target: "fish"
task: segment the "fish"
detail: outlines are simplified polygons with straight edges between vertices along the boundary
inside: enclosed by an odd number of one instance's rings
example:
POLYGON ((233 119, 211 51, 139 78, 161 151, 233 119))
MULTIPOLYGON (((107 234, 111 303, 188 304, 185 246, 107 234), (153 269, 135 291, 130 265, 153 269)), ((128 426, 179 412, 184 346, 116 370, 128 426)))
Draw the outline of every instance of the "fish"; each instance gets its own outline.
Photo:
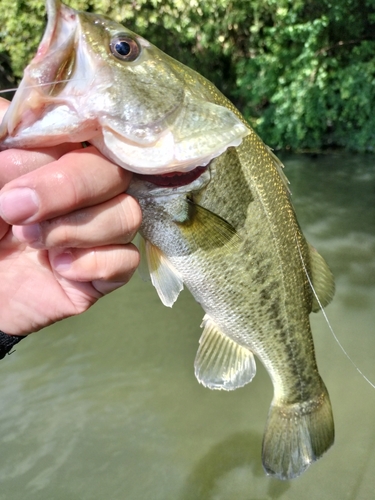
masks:
POLYGON ((306 240, 298 223, 281 162, 263 142, 235 107, 214 85, 199 74, 165 54, 149 42, 116 22, 94 13, 79 12, 55 0, 47 0, 48 24, 36 55, 29 65, 0 127, 0 149, 45 147, 67 142, 89 142, 111 160, 134 173, 128 192, 138 200, 143 214, 139 245, 144 264, 140 266, 141 273, 150 277, 163 304, 171 307, 185 286, 204 310, 203 328, 194 365, 195 374, 199 382, 209 389, 231 391, 248 384, 256 374, 255 356, 265 367, 273 384, 274 392, 265 427, 262 448, 262 464, 267 474, 282 480, 298 477, 330 448, 334 441, 334 422, 328 391, 318 371, 309 316, 329 304, 334 294, 334 278, 325 260, 306 240))

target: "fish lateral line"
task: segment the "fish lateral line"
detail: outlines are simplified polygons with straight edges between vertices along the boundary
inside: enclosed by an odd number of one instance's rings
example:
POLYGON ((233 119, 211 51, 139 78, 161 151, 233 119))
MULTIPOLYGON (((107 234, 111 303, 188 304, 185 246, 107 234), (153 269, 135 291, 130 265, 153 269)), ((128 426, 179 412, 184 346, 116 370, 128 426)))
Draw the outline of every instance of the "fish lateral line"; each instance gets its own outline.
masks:
POLYGON ((296 233, 295 235, 296 243, 298 251, 302 264, 304 271, 312 291, 321 311, 331 333, 334 339, 340 348, 343 353, 353 366, 363 379, 375 390, 375 384, 363 373, 350 356, 340 341, 331 324, 328 317, 324 307, 316 291, 311 278, 309 274, 302 254, 296 233))

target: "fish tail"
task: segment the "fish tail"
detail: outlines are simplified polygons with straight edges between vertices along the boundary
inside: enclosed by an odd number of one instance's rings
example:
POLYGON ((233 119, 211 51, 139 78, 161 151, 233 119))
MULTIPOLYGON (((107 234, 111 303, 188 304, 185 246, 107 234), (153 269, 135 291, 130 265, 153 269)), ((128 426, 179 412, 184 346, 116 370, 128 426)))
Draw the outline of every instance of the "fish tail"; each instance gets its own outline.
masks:
POLYGON ((331 446, 334 440, 334 425, 330 399, 327 391, 324 386, 321 394, 315 398, 299 403, 287 404, 274 400, 270 408, 265 432, 263 440, 262 461, 266 473, 279 479, 286 480, 297 477, 305 471, 312 463, 320 458, 331 446))

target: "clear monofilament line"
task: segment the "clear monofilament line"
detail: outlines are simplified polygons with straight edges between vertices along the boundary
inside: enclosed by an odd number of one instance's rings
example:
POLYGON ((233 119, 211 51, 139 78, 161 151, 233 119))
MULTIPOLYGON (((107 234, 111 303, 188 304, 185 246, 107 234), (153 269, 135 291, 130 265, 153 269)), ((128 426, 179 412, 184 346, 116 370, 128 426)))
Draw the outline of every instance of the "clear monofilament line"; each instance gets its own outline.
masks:
MULTIPOLYGON (((60 80, 49 82, 42 83, 33 85, 25 86, 21 87, 24 89, 29 89, 46 86, 54 85, 62 83, 67 83, 72 80, 70 79, 63 79, 65 80, 60 80)), ((10 92, 14 92, 18 90, 18 88, 12 88, 8 89, 4 89, 0 90, 0 94, 10 92)), ((83 79, 75 79, 75 81, 84 81, 85 79, 81 78, 83 79)))
POLYGON ((337 343, 344 354, 357 371, 366 381, 371 387, 375 389, 375 385, 358 367, 347 352, 343 346, 335 333, 326 313, 324 308, 321 303, 313 285, 312 281, 310 277, 304 261, 303 257, 298 240, 297 235, 296 235, 296 242, 302 265, 308 280, 310 286, 322 312, 325 320, 333 337, 337 343))
POLYGON ((17 88, 10 88, 8 89, 4 89, 0 90, 0 94, 11 92, 15 92, 19 89, 17 88))

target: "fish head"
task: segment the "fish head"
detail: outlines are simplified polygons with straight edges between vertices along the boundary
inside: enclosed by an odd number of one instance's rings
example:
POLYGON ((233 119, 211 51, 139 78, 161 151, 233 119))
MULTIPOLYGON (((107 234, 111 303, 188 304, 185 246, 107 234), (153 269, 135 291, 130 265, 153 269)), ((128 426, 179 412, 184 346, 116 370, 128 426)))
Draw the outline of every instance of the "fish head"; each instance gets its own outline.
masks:
POLYGON ((48 23, 36 55, 25 70, 24 76, 0 127, 0 149, 15 147, 29 148, 55 145, 65 142, 89 142, 117 164, 134 172, 149 175, 189 171, 207 164, 231 146, 238 146, 250 130, 234 107, 220 94, 214 86, 198 74, 173 59, 142 38, 118 23, 100 15, 77 11, 56 0, 47 0, 48 23))

